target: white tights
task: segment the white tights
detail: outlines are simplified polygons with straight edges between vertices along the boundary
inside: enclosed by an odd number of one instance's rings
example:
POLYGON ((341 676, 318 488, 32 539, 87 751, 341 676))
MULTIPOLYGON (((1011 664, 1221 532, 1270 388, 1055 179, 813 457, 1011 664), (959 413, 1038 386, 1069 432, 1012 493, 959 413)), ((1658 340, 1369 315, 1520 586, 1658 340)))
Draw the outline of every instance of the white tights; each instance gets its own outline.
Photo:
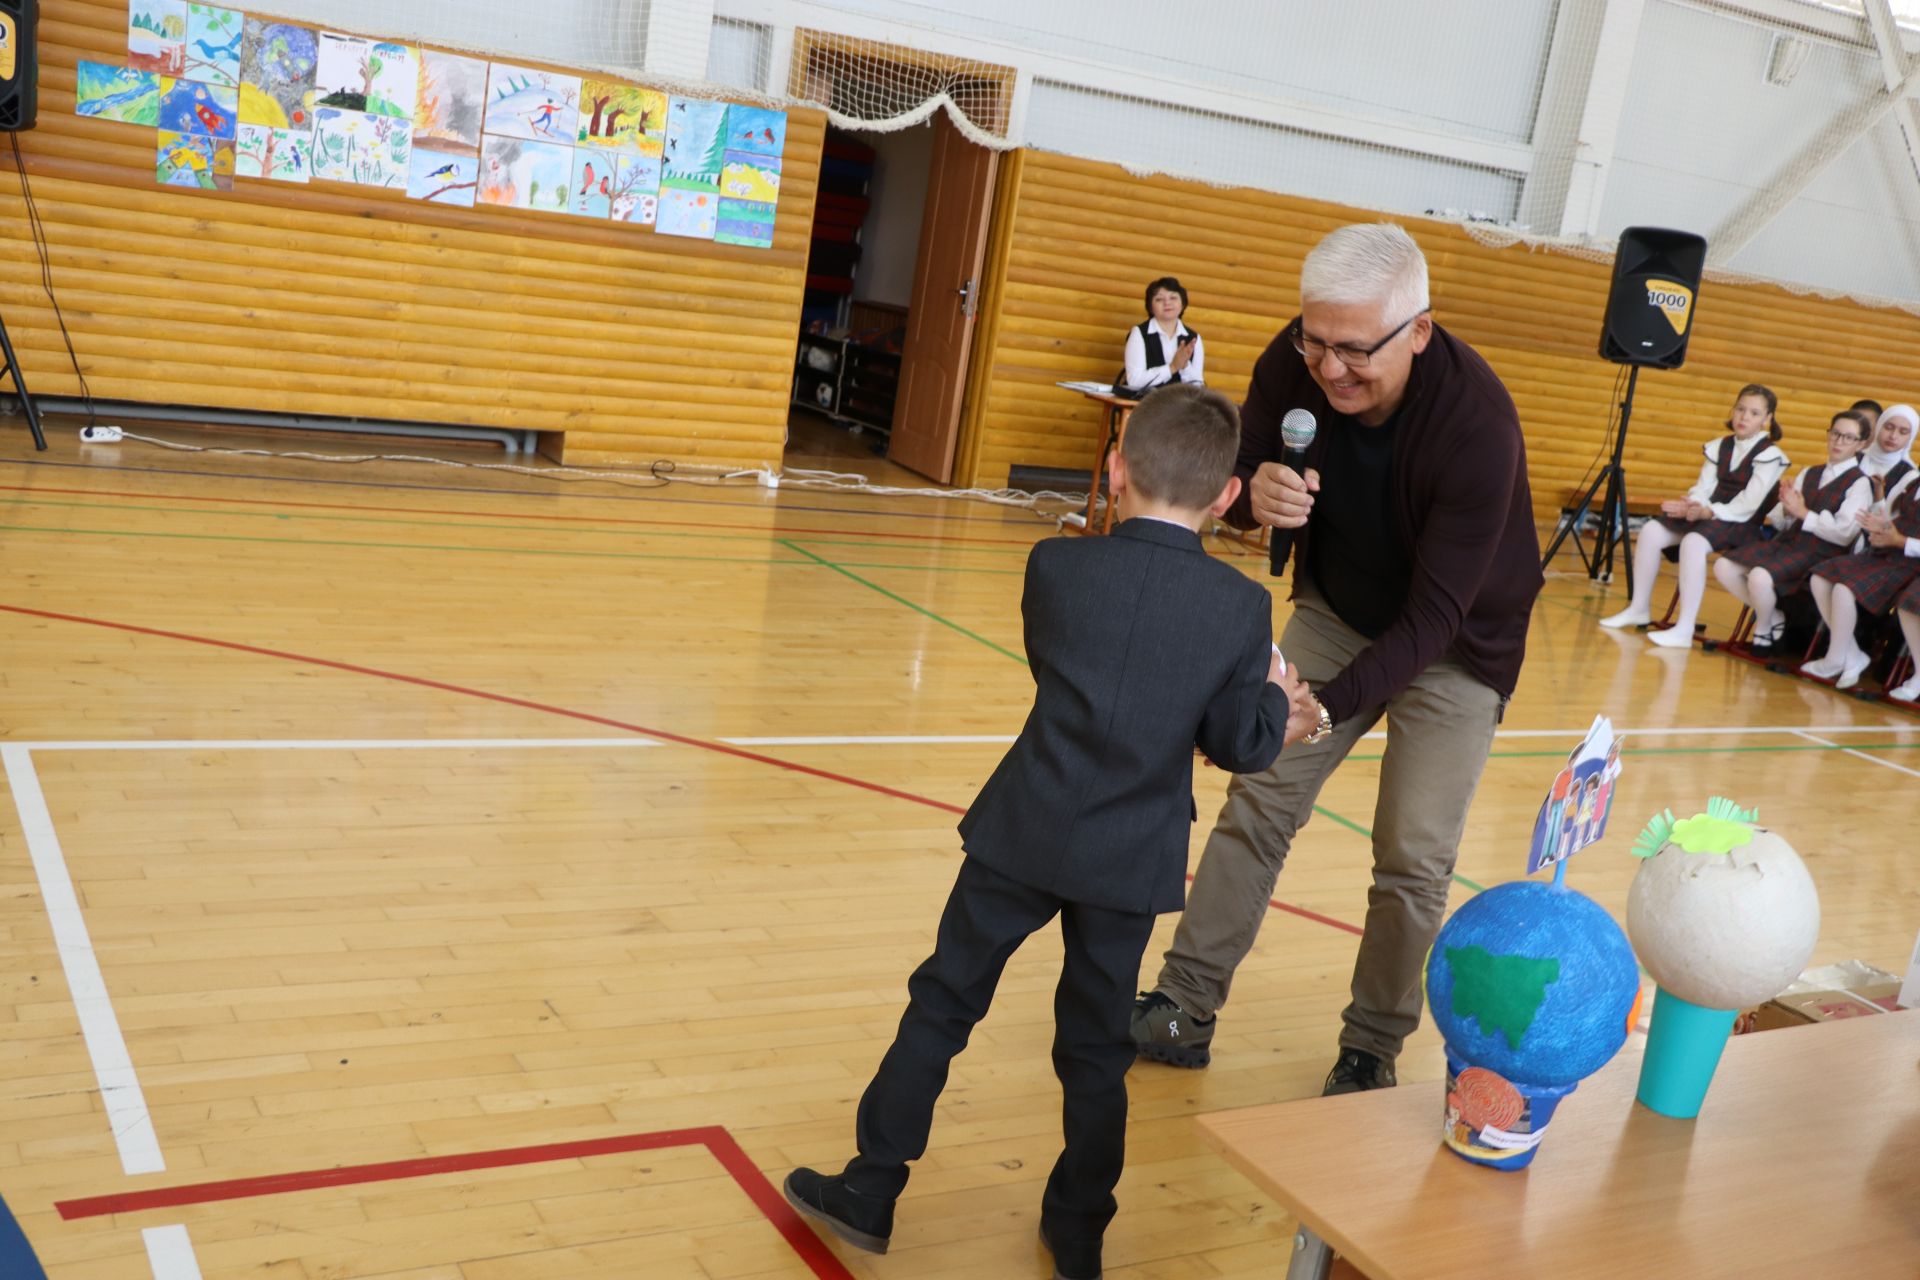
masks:
MULTIPOLYGON (((1830 642, 1822 659, 1846 661, 1855 658, 1860 652, 1854 637, 1858 614, 1856 600, 1849 588, 1816 575, 1811 581, 1811 590, 1820 613, 1828 628, 1830 642)), ((1903 630, 1907 625, 1906 615, 1902 614, 1903 630)))
POLYGON ((1678 572, 1679 606, 1672 626, 1691 636, 1704 595, 1710 546, 1703 536, 1693 532, 1677 535, 1656 520, 1648 520, 1641 527, 1636 537, 1634 590, 1629 608, 1648 612, 1662 553, 1669 547, 1678 545, 1678 572))
POLYGON ((1754 636, 1756 640, 1765 640, 1779 619, 1777 592, 1770 572, 1763 568, 1749 568, 1722 556, 1714 565, 1713 572, 1717 581, 1738 600, 1752 609, 1754 616, 1754 636))

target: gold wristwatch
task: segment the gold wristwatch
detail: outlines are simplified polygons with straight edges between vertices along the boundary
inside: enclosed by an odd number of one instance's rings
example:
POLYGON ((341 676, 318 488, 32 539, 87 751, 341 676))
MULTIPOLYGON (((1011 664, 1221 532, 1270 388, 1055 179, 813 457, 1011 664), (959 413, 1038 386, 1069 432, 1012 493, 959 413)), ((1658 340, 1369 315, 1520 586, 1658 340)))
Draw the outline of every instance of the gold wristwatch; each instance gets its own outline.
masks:
POLYGON ((1315 744, 1327 738, 1332 732, 1333 724, 1329 711, 1317 696, 1310 695, 1318 712, 1318 721, 1314 729, 1300 741, 1304 744, 1315 744))

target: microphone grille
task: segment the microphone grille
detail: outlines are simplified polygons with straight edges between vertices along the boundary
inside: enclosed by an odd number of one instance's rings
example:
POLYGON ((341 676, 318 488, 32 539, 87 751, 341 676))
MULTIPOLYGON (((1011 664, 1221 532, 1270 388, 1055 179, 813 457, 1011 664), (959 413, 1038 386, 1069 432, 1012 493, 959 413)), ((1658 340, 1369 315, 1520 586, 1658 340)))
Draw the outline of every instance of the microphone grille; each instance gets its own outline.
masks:
POLYGON ((1309 410, 1296 408, 1288 411, 1283 417, 1281 427, 1284 447, 1292 449, 1305 449, 1313 442, 1317 431, 1317 420, 1309 410))

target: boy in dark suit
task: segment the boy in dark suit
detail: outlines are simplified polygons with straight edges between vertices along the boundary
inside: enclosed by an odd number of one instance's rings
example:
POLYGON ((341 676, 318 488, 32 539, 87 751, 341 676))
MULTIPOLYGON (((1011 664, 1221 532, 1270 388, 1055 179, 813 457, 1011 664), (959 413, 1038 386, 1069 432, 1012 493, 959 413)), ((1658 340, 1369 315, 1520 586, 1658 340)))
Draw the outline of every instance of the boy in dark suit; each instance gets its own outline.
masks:
POLYGON ((1065 953, 1055 1004, 1054 1067, 1063 1086, 1065 1144, 1043 1195, 1040 1235, 1054 1256, 1057 1280, 1098 1280, 1102 1234, 1117 1209, 1113 1195, 1124 1161, 1127 1071, 1136 1053, 1128 1025, 1140 963, 1157 914, 1182 908, 1192 806, 1194 746, 1222 768, 1242 773, 1268 768, 1284 745, 1310 733, 1318 714, 1271 644, 1271 599, 1265 588, 1205 554, 1199 531, 1238 497, 1239 415, 1226 397, 1193 384, 1162 389, 1135 411, 1110 477, 1121 520, 1110 537, 1044 540, 1030 553, 1021 612, 1037 697, 1024 728, 959 825, 966 856, 938 927, 935 951, 909 978, 910 1001, 894 1041, 858 1106, 856 1155, 838 1176, 798 1168, 784 1181, 793 1206, 859 1248, 885 1253, 908 1162, 922 1156, 950 1063, 986 1012, 1005 963, 1025 938, 1059 915, 1065 953))

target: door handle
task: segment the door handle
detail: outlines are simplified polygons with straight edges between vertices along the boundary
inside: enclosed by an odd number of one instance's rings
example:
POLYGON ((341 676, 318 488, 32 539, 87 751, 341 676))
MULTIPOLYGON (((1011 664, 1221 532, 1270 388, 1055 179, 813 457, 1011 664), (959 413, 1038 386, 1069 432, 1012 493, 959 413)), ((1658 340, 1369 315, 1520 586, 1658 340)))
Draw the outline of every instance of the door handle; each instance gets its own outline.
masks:
POLYGON ((963 314, 970 317, 975 314, 977 305, 975 290, 976 282, 973 278, 969 278, 953 291, 961 298, 961 306, 963 314))

